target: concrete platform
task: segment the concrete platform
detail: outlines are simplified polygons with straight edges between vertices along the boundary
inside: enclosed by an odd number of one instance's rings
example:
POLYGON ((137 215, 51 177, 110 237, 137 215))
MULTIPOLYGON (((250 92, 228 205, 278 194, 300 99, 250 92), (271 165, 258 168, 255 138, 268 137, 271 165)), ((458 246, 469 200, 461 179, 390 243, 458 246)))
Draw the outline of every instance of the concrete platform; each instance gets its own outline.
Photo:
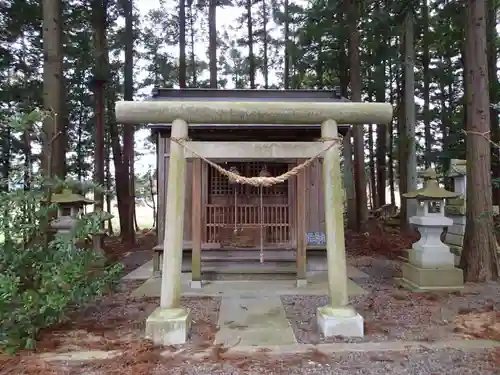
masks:
MULTIPOLYGON (((181 275, 181 293, 185 296, 231 296, 236 297, 244 295, 249 296, 257 295, 262 296, 301 295, 328 295, 327 274, 324 272, 310 277, 306 286, 296 288, 296 280, 272 280, 252 281, 246 280, 224 281, 210 281, 204 282, 202 288, 191 288, 190 283, 191 275, 186 273, 181 275)), ((161 288, 161 276, 150 278, 142 285, 132 292, 132 296, 136 296, 159 297, 161 288)), ((353 296, 366 294, 368 293, 351 280, 348 279, 347 287, 349 296, 353 296)))
MULTIPOLYGON (((153 276, 153 261, 151 260, 141 266, 123 277, 124 280, 147 280, 153 276)), ((309 270, 307 273, 308 279, 322 273, 324 271, 326 271, 326 262, 320 262, 315 260, 310 262, 308 266, 309 270)), ((366 278, 370 277, 370 276, 356 268, 348 265, 347 268, 347 276, 350 278, 366 278)), ((182 269, 191 269, 189 265, 185 265, 182 269)))
POLYGON ((276 345, 292 345, 297 343, 295 336, 287 318, 281 301, 279 296, 274 296, 260 297, 255 295, 253 296, 227 297, 222 299, 219 315, 219 330, 216 335, 215 344, 222 344, 226 347, 241 346, 276 345))
POLYGON ((412 291, 418 292, 442 290, 454 291, 463 289, 464 285, 463 272, 461 269, 451 266, 447 268, 435 268, 431 269, 425 268, 421 268, 409 263, 403 263, 402 268, 402 276, 399 278, 395 278, 395 282, 402 287, 412 291))

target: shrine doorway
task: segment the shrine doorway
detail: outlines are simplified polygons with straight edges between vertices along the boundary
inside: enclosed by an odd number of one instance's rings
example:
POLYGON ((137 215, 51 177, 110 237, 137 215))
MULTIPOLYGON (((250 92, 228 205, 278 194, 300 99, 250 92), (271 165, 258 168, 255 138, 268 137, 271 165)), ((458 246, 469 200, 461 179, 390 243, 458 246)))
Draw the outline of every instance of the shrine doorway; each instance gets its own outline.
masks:
MULTIPOLYGON (((207 248, 220 248, 235 249, 239 248, 256 249, 260 247, 262 233, 264 248, 273 249, 293 249, 294 234, 293 221, 294 208, 293 199, 294 183, 295 179, 269 187, 260 188, 247 185, 231 184, 228 179, 213 168, 208 168, 207 175, 207 197, 205 206, 205 228, 203 241, 207 248)), ((229 162, 222 166, 227 169, 234 167, 242 176, 258 176, 263 169, 267 170, 273 177, 284 173, 290 169, 291 164, 285 163, 243 162, 229 162)))

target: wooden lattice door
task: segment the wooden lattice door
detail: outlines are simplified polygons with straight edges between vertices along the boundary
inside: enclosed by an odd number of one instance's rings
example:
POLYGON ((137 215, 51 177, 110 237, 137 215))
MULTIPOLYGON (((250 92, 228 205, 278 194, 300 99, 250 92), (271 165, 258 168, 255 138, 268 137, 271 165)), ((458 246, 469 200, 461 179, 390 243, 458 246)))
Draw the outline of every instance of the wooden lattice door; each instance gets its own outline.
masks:
MULTIPOLYGON (((261 218, 260 201, 260 189, 248 185, 230 184, 227 178, 211 167, 208 174, 208 203, 206 209, 206 222, 205 241, 209 243, 218 243, 226 247, 243 247, 254 248, 260 246, 261 223, 263 227, 264 246, 268 248, 277 248, 286 247, 290 244, 291 236, 290 220, 291 210, 288 197, 289 188, 288 183, 262 188, 263 214, 261 218), (235 229, 239 236, 234 236, 235 229)), ((248 162, 250 163, 227 163, 222 166, 227 169, 234 165, 242 176, 257 176, 265 165, 272 176, 276 176, 286 172, 289 164, 275 163, 248 162)))

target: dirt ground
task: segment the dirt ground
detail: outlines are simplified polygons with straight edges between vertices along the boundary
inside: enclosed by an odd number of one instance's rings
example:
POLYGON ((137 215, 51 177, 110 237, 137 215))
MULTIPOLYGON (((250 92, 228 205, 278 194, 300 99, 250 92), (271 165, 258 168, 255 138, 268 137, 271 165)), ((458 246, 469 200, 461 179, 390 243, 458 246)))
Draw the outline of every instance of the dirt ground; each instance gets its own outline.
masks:
MULTIPOLYGON (((209 374, 318 374, 476 374, 487 375, 500 373, 500 350, 485 350, 474 352, 463 352, 455 350, 408 350, 403 352, 326 354, 318 350, 298 355, 276 357, 265 351, 246 356, 233 354, 225 348, 213 344, 216 333, 220 299, 211 297, 182 297, 182 305, 191 309, 193 314, 192 330, 188 344, 178 347, 156 347, 143 338, 145 319, 160 302, 155 298, 131 298, 130 293, 141 281, 121 282, 118 290, 80 310, 71 311, 69 322, 41 332, 36 352, 22 352, 13 357, 0 354, 0 374, 42 374, 46 375, 73 374, 91 375, 112 374, 154 375, 209 374), (39 353, 76 351, 77 350, 120 350, 123 354, 114 358, 81 363, 69 362, 45 362, 38 357, 39 353), (195 357, 193 354, 208 350, 209 354, 195 357), (160 354, 169 350, 173 355, 165 357, 160 354)), ((463 292, 418 294, 396 289, 391 279, 399 272, 400 262, 393 260, 412 240, 411 236, 393 236, 382 239, 372 234, 356 235, 348 233, 348 262, 368 274, 369 278, 353 280, 371 293, 350 299, 354 306, 365 319, 366 337, 356 340, 339 337, 324 339, 317 330, 315 320, 315 307, 327 304, 327 296, 283 296, 282 300, 286 313, 299 343, 351 342, 413 340, 425 342, 454 339, 490 339, 500 341, 500 284, 468 285, 463 292)), ((108 251, 110 257, 120 261, 129 269, 150 259, 151 235, 147 233, 140 237, 136 249, 129 249, 110 240, 108 251)))

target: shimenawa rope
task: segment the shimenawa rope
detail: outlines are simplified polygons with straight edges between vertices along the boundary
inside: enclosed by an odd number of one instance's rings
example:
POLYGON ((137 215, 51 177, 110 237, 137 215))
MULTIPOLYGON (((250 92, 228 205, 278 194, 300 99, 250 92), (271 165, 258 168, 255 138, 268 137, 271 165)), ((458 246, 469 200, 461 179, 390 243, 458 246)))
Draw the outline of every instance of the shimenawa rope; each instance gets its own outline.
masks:
POLYGON ((340 137, 336 137, 320 138, 319 141, 326 142, 332 142, 323 150, 322 150, 312 157, 279 176, 263 177, 258 176, 254 177, 247 177, 239 175, 225 169, 216 163, 209 160, 190 148, 187 144, 188 138, 181 138, 171 137, 170 139, 183 147, 204 161, 230 180, 237 183, 250 185, 256 187, 268 187, 285 182, 290 178, 297 175, 301 171, 307 167, 317 159, 325 152, 329 150, 343 139, 340 137))

